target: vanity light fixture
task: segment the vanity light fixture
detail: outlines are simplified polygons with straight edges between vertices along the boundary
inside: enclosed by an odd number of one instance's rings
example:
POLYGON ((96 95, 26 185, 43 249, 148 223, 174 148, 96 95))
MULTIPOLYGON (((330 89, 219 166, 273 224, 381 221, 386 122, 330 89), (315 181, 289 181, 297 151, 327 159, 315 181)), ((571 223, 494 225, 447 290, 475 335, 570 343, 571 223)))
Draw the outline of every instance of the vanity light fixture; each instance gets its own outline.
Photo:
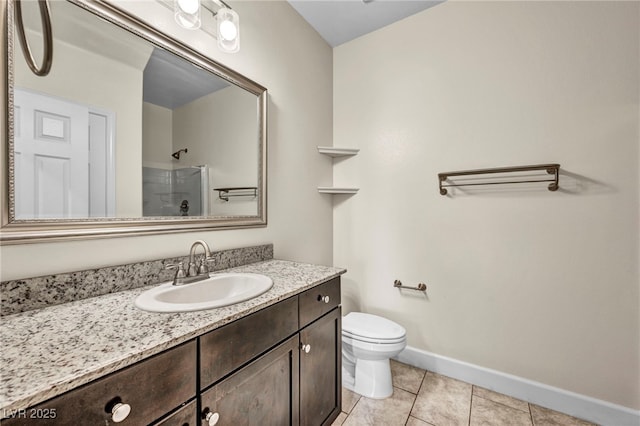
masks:
POLYGON ((218 41, 218 46, 223 52, 234 53, 239 51, 240 44, 239 39, 239 16, 224 0, 174 0, 174 14, 176 22, 184 28, 191 29, 198 29, 202 26, 206 26, 206 19, 204 25, 201 16, 201 9, 203 8, 210 12, 214 18, 216 23, 215 35, 218 41), (215 11, 207 2, 212 3, 219 8, 215 11))

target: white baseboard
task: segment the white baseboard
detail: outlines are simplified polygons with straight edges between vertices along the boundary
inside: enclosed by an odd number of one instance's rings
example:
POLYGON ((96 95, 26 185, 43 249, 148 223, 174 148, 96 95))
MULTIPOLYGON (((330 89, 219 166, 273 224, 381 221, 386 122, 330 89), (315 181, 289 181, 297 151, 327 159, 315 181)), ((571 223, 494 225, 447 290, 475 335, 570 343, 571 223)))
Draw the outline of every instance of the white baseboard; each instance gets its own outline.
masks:
POLYGON ((636 410, 554 387, 498 371, 482 367, 407 346, 395 359, 401 362, 476 385, 585 420, 606 426, 640 426, 640 411, 636 410))

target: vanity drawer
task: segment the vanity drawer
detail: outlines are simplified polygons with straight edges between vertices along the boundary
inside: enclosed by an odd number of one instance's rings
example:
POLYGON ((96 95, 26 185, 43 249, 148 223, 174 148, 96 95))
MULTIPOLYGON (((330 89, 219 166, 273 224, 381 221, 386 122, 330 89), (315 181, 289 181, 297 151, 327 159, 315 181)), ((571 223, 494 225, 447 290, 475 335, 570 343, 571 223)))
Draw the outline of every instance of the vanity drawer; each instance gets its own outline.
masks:
POLYGON ((200 337, 201 381, 201 389, 206 388, 228 374, 298 331, 298 302, 295 296, 261 310, 208 333, 200 337))
POLYGON ((301 329, 323 315, 329 312, 340 304, 340 277, 337 277, 325 283, 319 285, 300 294, 299 297, 299 323, 301 329))
POLYGON ((196 341, 193 340, 90 383, 47 401, 14 416, 1 422, 3 426, 9 426, 29 424, 40 425, 139 425, 148 424, 196 396, 196 341), (110 409, 118 402, 130 405, 130 412, 122 422, 114 423, 110 409))

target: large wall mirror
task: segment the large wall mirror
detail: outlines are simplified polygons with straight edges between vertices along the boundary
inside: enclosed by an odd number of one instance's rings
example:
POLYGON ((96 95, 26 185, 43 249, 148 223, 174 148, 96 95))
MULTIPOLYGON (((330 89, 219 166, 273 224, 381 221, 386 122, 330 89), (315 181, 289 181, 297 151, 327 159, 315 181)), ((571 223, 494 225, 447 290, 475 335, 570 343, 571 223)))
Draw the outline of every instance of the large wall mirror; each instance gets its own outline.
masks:
MULTIPOLYGON (((111 5, 102 2, 75 0, 49 2, 53 40, 53 62, 48 76, 37 76, 28 68, 17 33, 16 2, 11 0, 3 7, 7 25, 3 30, 6 59, 5 127, 3 146, 2 226, 0 241, 5 244, 78 238, 262 226, 266 225, 266 113, 267 93, 264 87, 216 63, 111 5)), ((23 30, 36 58, 43 58, 43 31, 37 1, 21 1, 23 30)))

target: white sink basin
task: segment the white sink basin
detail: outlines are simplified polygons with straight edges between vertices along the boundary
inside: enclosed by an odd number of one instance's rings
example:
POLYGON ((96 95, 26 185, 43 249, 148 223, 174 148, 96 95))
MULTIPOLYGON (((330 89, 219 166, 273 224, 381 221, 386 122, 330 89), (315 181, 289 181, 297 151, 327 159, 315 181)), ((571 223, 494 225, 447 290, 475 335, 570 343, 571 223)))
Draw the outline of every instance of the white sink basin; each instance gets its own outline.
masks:
POLYGON ((170 282, 162 284, 147 291, 138 296, 135 301, 135 306, 142 310, 154 312, 181 312, 203 310, 231 305, 254 298, 268 291, 273 285, 271 278, 260 274, 244 273, 224 273, 220 274, 213 274, 210 278, 197 282, 175 286, 170 282))

